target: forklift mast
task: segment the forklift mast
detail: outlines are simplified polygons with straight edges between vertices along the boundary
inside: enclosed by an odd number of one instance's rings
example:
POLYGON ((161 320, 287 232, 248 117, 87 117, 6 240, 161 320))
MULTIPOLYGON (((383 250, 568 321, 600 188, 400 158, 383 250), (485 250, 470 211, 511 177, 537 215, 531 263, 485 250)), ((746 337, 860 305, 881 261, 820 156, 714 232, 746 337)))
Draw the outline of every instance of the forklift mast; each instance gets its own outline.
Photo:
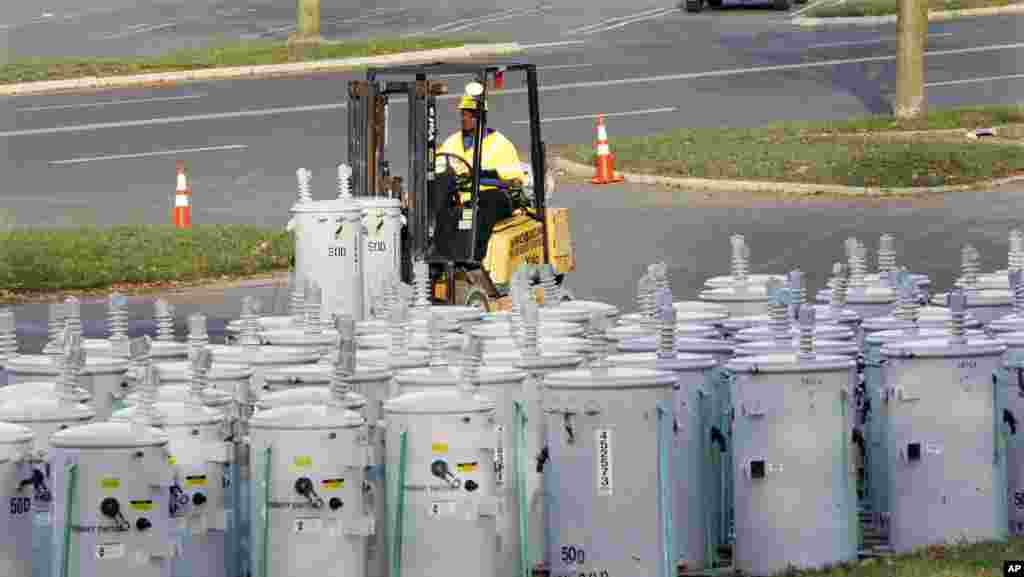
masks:
MULTIPOLYGON (((536 67, 531 64, 494 65, 438 64, 369 69, 365 80, 351 81, 349 87, 348 124, 348 161, 352 169, 353 196, 398 198, 403 201, 407 224, 402 238, 402 282, 412 282, 412 261, 426 254, 433 226, 429 197, 435 178, 434 161, 438 145, 437 96, 448 93, 446 83, 428 80, 428 75, 464 74, 472 77, 485 88, 479 99, 482 104, 476 130, 476 142, 482 142, 487 126, 486 104, 488 80, 496 74, 514 70, 525 72, 529 112, 531 166, 534 177, 535 218, 544 223, 546 161, 544 144, 541 139, 536 67), (391 177, 389 166, 383 158, 388 142, 388 97, 395 94, 404 95, 408 108, 408 192, 403 194, 400 177, 391 177), (387 76, 404 76, 406 80, 377 80, 387 76)), ((477 232, 474 226, 468 259, 461 261, 478 265, 485 255, 475 254, 477 232)), ((472 198, 478 198, 480 183, 480 170, 472 170, 472 198)), ((472 161, 474 167, 481 166, 482 146, 475 146, 472 161)), ((548 245, 544 239, 544 259, 548 261, 548 245)), ((477 221, 477 203, 474 203, 473 223, 477 221)))

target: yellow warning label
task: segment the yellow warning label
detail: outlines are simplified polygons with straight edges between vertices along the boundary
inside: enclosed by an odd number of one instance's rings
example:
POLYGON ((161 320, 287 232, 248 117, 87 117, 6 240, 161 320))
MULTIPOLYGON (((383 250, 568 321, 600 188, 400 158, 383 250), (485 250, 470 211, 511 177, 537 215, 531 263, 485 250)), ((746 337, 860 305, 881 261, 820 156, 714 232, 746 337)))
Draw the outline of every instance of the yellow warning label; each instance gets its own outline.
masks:
POLYGON ((447 453, 449 449, 448 443, 444 442, 433 442, 431 447, 432 453, 447 453))
POLYGON ((293 465, 298 468, 311 468, 313 464, 312 458, 309 456, 296 456, 293 461, 293 465))
POLYGON ((321 481, 321 483, 324 490, 335 490, 343 488, 345 483, 345 479, 325 479, 321 481))
POLYGON ((199 476, 186 476, 186 486, 206 486, 208 483, 207 476, 203 475, 199 476))
POLYGON ((134 500, 129 502, 132 508, 138 511, 145 511, 147 512, 152 510, 154 506, 154 502, 151 500, 134 500))
POLYGON ((100 481, 100 485, 102 489, 112 490, 120 488, 121 483, 119 479, 113 478, 105 478, 100 481))
POLYGON ((171 465, 175 465, 176 463, 176 458, 173 456, 169 456, 168 459, 168 463, 171 465))
POLYGON ((457 463, 456 466, 457 471, 462 473, 473 472, 477 470, 479 466, 477 462, 472 462, 470 463, 457 463))

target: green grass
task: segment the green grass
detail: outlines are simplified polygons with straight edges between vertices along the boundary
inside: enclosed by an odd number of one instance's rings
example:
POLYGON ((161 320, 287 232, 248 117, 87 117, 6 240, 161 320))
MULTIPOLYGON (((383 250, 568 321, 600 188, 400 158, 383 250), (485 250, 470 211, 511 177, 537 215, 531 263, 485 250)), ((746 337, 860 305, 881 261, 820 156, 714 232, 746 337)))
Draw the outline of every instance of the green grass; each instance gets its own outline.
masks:
POLYGON ((845 564, 818 571, 792 571, 780 573, 787 577, 1002 577, 1002 564, 1004 560, 1024 560, 1024 538, 1012 538, 1005 542, 991 542, 971 544, 960 544, 922 548, 912 554, 845 564))
POLYGON ((277 228, 243 225, 194 225, 192 229, 177 229, 170 225, 128 225, 106 228, 88 226, 77 228, 13 228, 0 231, 0 244, 4 249, 0 254, 0 299, 52 291, 100 289, 120 285, 139 285, 194 281, 219 277, 235 277, 287 269, 294 251, 293 242, 283 227, 277 228))
MULTIPOLYGON (((856 17, 894 15, 898 13, 898 0, 847 0, 839 5, 827 1, 822 7, 813 8, 802 15, 808 17, 856 17)), ((993 7, 1005 6, 1019 2, 1021 0, 928 0, 929 11, 946 11, 993 7)))
POLYGON ((495 42, 495 40, 470 37, 446 37, 440 38, 417 37, 346 42, 325 42, 317 44, 290 44, 284 41, 245 41, 223 42, 206 48, 181 50, 153 57, 13 57, 0 63, 0 84, 36 81, 69 79, 90 76, 113 76, 204 69, 208 68, 273 64, 329 59, 359 57, 460 46, 467 43, 482 42, 495 42))
MULTIPOLYGON (((890 116, 876 116, 837 121, 785 122, 759 128, 683 129, 647 136, 610 138, 610 144, 617 170, 670 176, 887 187, 930 186, 965 184, 1006 176, 1024 171, 1024 145, 967 140, 962 134, 939 137, 930 135, 913 138, 886 136, 886 132, 988 127, 1024 122, 1024 105, 966 107, 933 111, 918 119, 900 120, 890 116)), ((592 165, 595 158, 594 144, 586 144, 553 147, 554 152, 574 161, 592 165)))

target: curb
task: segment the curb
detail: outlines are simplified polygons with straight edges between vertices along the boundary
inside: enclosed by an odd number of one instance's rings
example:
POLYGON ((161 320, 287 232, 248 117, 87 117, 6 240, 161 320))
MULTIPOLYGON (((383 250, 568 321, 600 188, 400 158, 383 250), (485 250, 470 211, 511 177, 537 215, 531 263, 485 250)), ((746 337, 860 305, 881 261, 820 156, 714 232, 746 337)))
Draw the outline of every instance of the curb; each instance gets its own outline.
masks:
MULTIPOLYGON (((772 193, 797 194, 803 196, 812 196, 820 194, 867 197, 902 196, 948 193, 992 188, 1015 182, 1024 181, 1024 175, 1015 176, 967 185, 957 185, 933 187, 856 187, 840 185, 779 182, 733 180, 724 180, 682 177, 672 177, 622 172, 616 171, 629 183, 678 188, 697 191, 726 192, 772 193)), ((595 168, 554 156, 552 162, 554 167, 574 176, 593 176, 595 168)))
POLYGON ((514 54, 524 50, 518 42, 499 44, 469 44, 457 47, 399 53, 376 56, 281 64, 228 67, 124 76, 88 77, 64 80, 31 82, 0 85, 0 96, 13 96, 96 89, 109 89, 133 86, 170 84, 182 82, 295 75, 301 75, 317 72, 340 71, 373 66, 388 66, 425 63, 437 61, 469 60, 477 58, 514 54))
MULTIPOLYGON (((803 17, 797 17, 790 20, 792 24, 803 27, 850 26, 875 26, 884 24, 897 23, 898 15, 886 15, 882 16, 850 17, 829 17, 825 18, 803 17)), ((943 21, 980 16, 987 16, 1005 14, 1024 14, 1024 2, 1005 6, 945 11, 929 11, 928 16, 928 21, 943 21)))

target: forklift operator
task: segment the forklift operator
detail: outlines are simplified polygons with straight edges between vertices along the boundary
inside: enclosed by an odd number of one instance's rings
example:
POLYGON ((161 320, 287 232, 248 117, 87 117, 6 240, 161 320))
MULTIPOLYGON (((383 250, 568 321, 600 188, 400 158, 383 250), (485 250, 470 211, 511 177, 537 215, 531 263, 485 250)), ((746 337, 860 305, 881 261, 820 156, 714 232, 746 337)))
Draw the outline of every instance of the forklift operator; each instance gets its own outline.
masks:
MULTIPOLYGON (((521 187, 526 178, 515 146, 506 136, 487 126, 481 154, 480 191, 478 218, 477 254, 484 256, 491 231, 496 223, 512 216, 516 208, 502 188, 521 187)), ((459 206, 471 200, 471 193, 466 187, 474 156, 474 143, 479 115, 479 101, 467 93, 461 100, 458 108, 462 114, 462 127, 448 138, 437 151, 435 171, 442 174, 449 166, 460 178, 461 184, 453 193, 457 195, 455 203, 459 206), (442 154, 453 154, 466 162, 450 161, 451 157, 442 154)))

